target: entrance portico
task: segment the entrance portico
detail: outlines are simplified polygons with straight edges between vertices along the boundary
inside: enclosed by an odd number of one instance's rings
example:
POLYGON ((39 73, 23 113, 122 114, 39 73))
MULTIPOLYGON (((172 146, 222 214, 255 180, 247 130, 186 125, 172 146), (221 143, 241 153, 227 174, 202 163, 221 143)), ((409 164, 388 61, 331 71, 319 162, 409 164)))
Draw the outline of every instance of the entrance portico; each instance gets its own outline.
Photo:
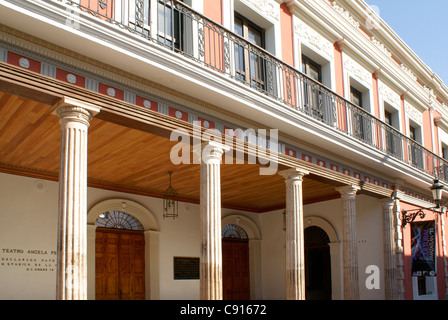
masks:
MULTIPOLYGON (((59 153, 63 154, 72 147, 77 151, 87 148, 88 157, 83 157, 78 167, 87 169, 86 178, 81 181, 68 183, 69 192, 62 192, 62 199, 66 195, 80 196, 83 189, 90 187, 150 197, 160 198, 167 185, 167 171, 174 171, 173 184, 180 195, 180 200, 185 203, 199 204, 201 199, 207 199, 207 193, 201 192, 201 185, 210 185, 208 192, 214 196, 207 201, 220 199, 221 205, 214 204, 207 215, 216 221, 220 208, 236 210, 258 214, 286 209, 287 215, 286 227, 288 238, 286 261, 291 261, 285 266, 287 299, 305 299, 303 268, 303 205, 339 199, 341 194, 335 189, 344 185, 358 185, 359 180, 339 172, 284 154, 278 154, 278 174, 263 176, 259 174, 262 164, 227 164, 221 161, 220 168, 220 184, 215 176, 205 175, 201 183, 200 175, 201 165, 189 164, 173 165, 169 159, 170 152, 177 142, 169 139, 170 131, 181 128, 192 134, 194 127, 189 123, 169 116, 104 97, 99 94, 81 91, 72 97, 62 98, 50 92, 40 93, 39 101, 33 101, 29 92, 22 91, 21 96, 9 93, 2 87, 0 116, 4 119, 22 119, 16 126, 5 124, 3 133, 11 137, 9 141, 18 141, 14 149, 7 143, 0 156, 1 171, 14 174, 58 181, 59 171, 65 168, 59 164, 59 153), (84 133, 86 140, 81 144, 60 145, 61 126, 53 112, 53 106, 63 99, 68 102, 70 98, 101 111, 89 121, 89 131, 84 133), (45 146, 45 148, 33 148, 33 146, 45 146), (25 133, 28 139, 22 139, 25 133)), ((76 239, 86 243, 87 233, 79 229, 65 237, 72 241, 76 239)), ((220 241, 207 240, 210 253, 215 254, 219 251, 220 241)), ((221 285, 219 281, 203 279, 204 287, 211 286, 219 293, 221 285)), ((212 226, 211 220, 204 220, 203 237, 211 237, 212 226)), ((54 86, 68 94, 76 88, 54 82, 54 86)), ((70 297, 85 299, 87 290, 80 284, 80 292, 70 297)), ((67 259, 70 251, 64 243, 60 249, 61 257, 67 259)), ((219 264, 219 254, 215 262, 203 260, 204 268, 219 264)), ((87 207, 83 206, 79 214, 87 216, 87 207)), ((252 146, 245 151, 245 156, 257 149, 252 146)), ((81 278, 84 284, 87 280, 87 273, 83 271, 81 278)), ((362 191, 375 188, 365 183, 362 191)), ((35 81, 45 81, 34 74, 35 81)), ((61 299, 67 299, 70 295, 60 295, 61 299)), ((80 259, 79 265, 86 263, 85 259, 80 259)), ((219 279, 219 269, 213 279, 219 279)), ((219 158, 218 154, 213 159, 217 164, 219 158)), ((211 295, 204 295, 203 299, 210 299, 211 295)), ((212 236, 218 240, 219 234, 212 236)), ((218 293, 214 298, 221 299, 218 293)))

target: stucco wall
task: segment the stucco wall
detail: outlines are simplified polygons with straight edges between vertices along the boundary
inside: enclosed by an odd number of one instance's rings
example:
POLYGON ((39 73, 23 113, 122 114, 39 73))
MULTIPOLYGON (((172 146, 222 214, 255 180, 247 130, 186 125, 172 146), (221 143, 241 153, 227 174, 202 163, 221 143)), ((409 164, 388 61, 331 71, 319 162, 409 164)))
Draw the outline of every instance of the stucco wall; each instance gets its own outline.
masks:
MULTIPOLYGON (((0 299, 55 299, 56 255, 52 252, 56 250, 57 228, 58 183, 5 174, 0 174, 0 264, 0 299), (24 250, 23 253, 12 253, 14 249, 24 250), (40 270, 27 272, 27 267, 40 270), (41 266, 34 266, 35 262, 41 266), (32 264, 27 266, 22 263, 32 264)), ((151 292, 151 298, 170 299, 199 299, 199 280, 173 280, 173 256, 200 257, 199 214, 199 205, 182 203, 179 207, 179 220, 161 218, 162 201, 158 199, 104 190, 88 188, 88 209, 102 201, 115 198, 132 200, 142 205, 152 213, 158 224, 158 261, 151 261, 159 270, 152 270, 151 287, 159 292, 151 292)), ((250 246, 256 251, 251 258, 252 281, 257 281, 257 286, 252 286, 253 296, 259 299, 285 299, 285 234, 283 230, 283 216, 281 210, 262 214, 256 214, 223 209, 223 218, 237 215, 251 222, 257 235, 250 246), (261 265, 255 270, 254 265, 261 265)), ((382 273, 383 268, 382 245, 382 213, 381 204, 378 200, 365 196, 357 196, 357 213, 360 279, 360 293, 362 299, 384 299, 383 275, 381 274, 381 286, 379 290, 368 290, 365 285, 366 275, 365 270, 368 265, 378 265, 382 273)), ((305 226, 326 224, 325 226, 336 240, 331 244, 332 260, 333 299, 342 299, 342 200, 333 200, 305 206, 305 226)), ((89 288, 89 297, 94 297, 92 279, 89 288)), ((89 259, 93 256, 90 248, 89 259)))

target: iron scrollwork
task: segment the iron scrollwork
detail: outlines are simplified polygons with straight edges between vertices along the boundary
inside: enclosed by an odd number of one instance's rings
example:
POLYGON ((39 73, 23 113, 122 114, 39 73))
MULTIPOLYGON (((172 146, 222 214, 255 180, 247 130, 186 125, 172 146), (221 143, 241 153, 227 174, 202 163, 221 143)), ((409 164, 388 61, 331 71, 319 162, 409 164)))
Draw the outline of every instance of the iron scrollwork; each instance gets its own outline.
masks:
POLYGON ((404 228, 408 223, 412 223, 417 217, 418 216, 422 219, 424 219, 426 217, 426 213, 421 209, 417 209, 417 210, 408 211, 402 210, 402 227, 404 228))

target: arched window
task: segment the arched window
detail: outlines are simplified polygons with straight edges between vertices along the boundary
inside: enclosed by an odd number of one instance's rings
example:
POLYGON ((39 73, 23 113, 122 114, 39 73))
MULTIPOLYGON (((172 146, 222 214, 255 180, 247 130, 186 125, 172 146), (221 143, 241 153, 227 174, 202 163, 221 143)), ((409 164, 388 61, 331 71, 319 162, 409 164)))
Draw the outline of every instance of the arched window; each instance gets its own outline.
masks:
POLYGON ((108 211, 100 215, 96 220, 95 225, 99 227, 127 230, 144 231, 142 224, 134 217, 126 213, 119 211, 114 210, 112 211, 108 211))
POLYGON ((232 224, 227 224, 222 230, 222 237, 225 238, 235 239, 248 240, 248 236, 244 229, 239 226, 232 224))
POLYGON ((327 245, 331 242, 327 234, 324 230, 320 228, 315 226, 311 226, 311 227, 306 228, 304 234, 305 246, 307 247, 311 247, 327 245))

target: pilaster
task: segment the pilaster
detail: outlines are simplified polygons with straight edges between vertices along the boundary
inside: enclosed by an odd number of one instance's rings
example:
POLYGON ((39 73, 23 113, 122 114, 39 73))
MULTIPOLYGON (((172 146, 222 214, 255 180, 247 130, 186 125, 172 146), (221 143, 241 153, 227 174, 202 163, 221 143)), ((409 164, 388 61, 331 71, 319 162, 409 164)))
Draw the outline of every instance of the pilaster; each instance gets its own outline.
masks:
POLYGON ((383 212, 383 247, 384 261, 385 283, 385 300, 398 300, 398 283, 397 272, 395 232, 395 224, 396 226, 394 211, 394 200, 389 198, 382 200, 383 212))

